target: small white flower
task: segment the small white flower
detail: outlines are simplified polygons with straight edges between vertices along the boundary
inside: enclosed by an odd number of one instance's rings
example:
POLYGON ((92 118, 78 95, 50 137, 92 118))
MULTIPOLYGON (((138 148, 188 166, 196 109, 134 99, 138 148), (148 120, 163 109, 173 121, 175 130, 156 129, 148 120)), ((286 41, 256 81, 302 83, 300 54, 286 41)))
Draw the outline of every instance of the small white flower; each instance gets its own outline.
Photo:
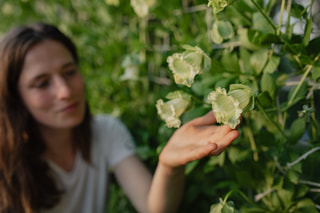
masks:
POLYGON ((212 105, 212 109, 218 123, 222 123, 229 126, 230 128, 235 129, 240 122, 240 118, 242 111, 242 109, 240 108, 238 100, 234 99, 232 96, 228 95, 227 94, 225 89, 223 88, 218 87, 215 91, 210 92, 208 96, 208 100, 212 105))
POLYGON ((165 121, 166 125, 170 128, 176 128, 180 127, 181 123, 181 122, 179 118, 185 111, 188 107, 190 103, 191 96, 181 91, 176 91, 168 94, 166 97, 170 101, 165 102, 161 99, 158 100, 156 106, 158 114, 163 121, 165 121))

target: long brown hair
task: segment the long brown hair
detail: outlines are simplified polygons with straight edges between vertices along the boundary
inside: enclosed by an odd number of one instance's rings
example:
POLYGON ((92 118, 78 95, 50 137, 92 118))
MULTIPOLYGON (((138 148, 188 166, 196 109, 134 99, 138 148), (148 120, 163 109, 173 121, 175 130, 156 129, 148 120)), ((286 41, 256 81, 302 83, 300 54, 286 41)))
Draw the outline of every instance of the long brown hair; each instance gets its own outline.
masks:
MULTIPOLYGON (((74 60, 78 63, 78 57, 75 45, 70 39, 53 25, 42 23, 37 23, 29 26, 23 26, 15 28, 5 35, 0 42, 0 213, 17 212, 33 213, 44 208, 51 208, 56 205, 63 192, 57 187, 50 173, 50 168, 42 156, 45 149, 45 145, 35 124, 35 120, 31 116, 24 105, 17 89, 17 85, 24 61, 25 56, 29 49, 42 41, 50 39, 59 42, 65 46, 73 56, 74 60)), ((83 122, 74 128, 74 143, 80 150, 86 161, 90 162, 91 130, 90 125, 91 115, 87 104, 85 116, 83 122)))

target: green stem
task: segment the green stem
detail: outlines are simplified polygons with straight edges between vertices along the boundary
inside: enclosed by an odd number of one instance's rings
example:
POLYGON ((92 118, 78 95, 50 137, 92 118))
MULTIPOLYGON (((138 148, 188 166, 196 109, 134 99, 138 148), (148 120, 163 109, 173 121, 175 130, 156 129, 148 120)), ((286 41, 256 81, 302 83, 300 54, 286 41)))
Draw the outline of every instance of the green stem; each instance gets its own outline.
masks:
POLYGON ((306 68, 306 70, 301 79, 298 85, 295 89, 292 96, 291 97, 288 103, 288 105, 291 105, 293 102, 295 98, 295 97, 298 93, 298 92, 300 89, 307 76, 310 72, 312 68, 312 65, 307 65, 306 68))
POLYGON ((290 21, 291 15, 290 16, 291 10, 292 0, 288 0, 287 6, 287 10, 286 8, 288 16, 286 26, 286 31, 287 35, 290 39, 291 36, 291 32, 289 36, 290 21))
MULTIPOLYGON (((146 44, 147 42, 147 30, 148 21, 148 17, 144 17, 140 19, 139 26, 139 39, 142 44, 146 44)), ((140 63, 145 63, 146 61, 146 49, 144 48, 140 50, 139 55, 140 63)))
POLYGON ((259 109, 269 121, 271 121, 274 126, 278 129, 282 136, 286 139, 288 139, 288 138, 284 133, 278 124, 276 123, 275 122, 265 111, 261 105, 259 101, 260 100, 256 100, 256 105, 259 109))
POLYGON ((256 163, 259 159, 259 158, 256 145, 253 134, 251 128, 247 127, 243 127, 244 133, 245 131, 247 135, 248 135, 251 148, 253 152, 253 158, 256 163))
MULTIPOLYGON (((292 104, 302 85, 308 75, 312 69, 312 65, 307 65, 306 68, 306 70, 303 75, 299 83, 295 89, 293 93, 288 102, 288 108, 289 108, 291 104, 292 104)), ((284 112, 283 123, 283 129, 285 129, 286 121, 288 115, 287 111, 284 112)))
POLYGON ((247 197, 243 192, 238 189, 234 189, 230 191, 229 191, 225 197, 223 203, 223 204, 227 204, 226 203, 228 199, 232 194, 236 192, 240 194, 246 201, 254 206, 260 207, 259 206, 247 197))
POLYGON ((276 33, 277 31, 277 29, 273 22, 270 18, 270 17, 265 14, 265 13, 260 7, 254 0, 251 0, 251 1, 257 9, 264 17, 271 26, 276 33))
POLYGON ((285 2, 285 0, 282 0, 280 14, 279 22, 277 31, 277 35, 279 36, 281 31, 282 22, 284 10, 285 2))
POLYGON ((200 100, 200 99, 193 95, 190 97, 196 102, 200 104, 208 104, 206 103, 205 102, 200 100))

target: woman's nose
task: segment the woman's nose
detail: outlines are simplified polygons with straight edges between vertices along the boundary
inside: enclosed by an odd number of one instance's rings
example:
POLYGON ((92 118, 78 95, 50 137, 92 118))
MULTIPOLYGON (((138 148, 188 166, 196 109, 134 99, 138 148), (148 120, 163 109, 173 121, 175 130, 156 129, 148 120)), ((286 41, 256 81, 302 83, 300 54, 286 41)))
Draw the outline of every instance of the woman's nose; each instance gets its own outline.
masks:
POLYGON ((72 94, 70 85, 69 84, 63 77, 57 77, 55 83, 55 87, 56 97, 60 99, 66 99, 70 98, 71 94, 72 94))

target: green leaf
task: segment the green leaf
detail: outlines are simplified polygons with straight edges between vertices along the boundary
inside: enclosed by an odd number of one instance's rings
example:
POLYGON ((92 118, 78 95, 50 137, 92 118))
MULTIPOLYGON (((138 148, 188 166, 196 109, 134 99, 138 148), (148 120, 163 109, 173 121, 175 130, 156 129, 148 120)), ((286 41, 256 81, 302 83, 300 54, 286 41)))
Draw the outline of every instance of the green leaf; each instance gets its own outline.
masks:
POLYGON ((299 184, 298 186, 297 184, 297 189, 295 191, 295 198, 303 198, 309 190, 309 187, 305 185, 299 184))
POLYGON ((276 44, 280 44, 281 42, 280 38, 276 35, 271 33, 266 33, 268 34, 264 34, 260 36, 259 43, 261 45, 267 45, 276 44))
POLYGON ((318 211, 315 206, 315 204, 310 198, 306 198, 304 199, 299 201, 296 205, 297 209, 301 211, 301 212, 314 213, 318 213, 318 211))
POLYGON ((241 70, 242 73, 249 74, 253 74, 254 72, 251 66, 250 67, 250 63, 251 53, 245 48, 241 47, 240 49, 240 53, 239 64, 240 62, 242 66, 240 66, 241 70))
MULTIPOLYGON (((301 86, 292 101, 292 103, 291 105, 297 104, 296 103, 305 98, 307 91, 307 82, 303 82, 301 86)), ((296 90, 297 86, 295 86, 291 88, 289 92, 288 99, 289 100, 291 100, 295 90, 296 90)), ((292 106, 287 106, 290 107, 292 106)))
POLYGON ((254 69, 256 74, 260 74, 266 63, 268 59, 268 49, 260 49, 252 54, 250 61, 250 63, 253 69, 254 69))
POLYGON ((294 17, 299 19, 303 17, 303 15, 305 12, 304 7, 301 5, 293 1, 292 4, 290 12, 290 15, 294 17))
POLYGON ((223 41, 223 37, 220 35, 219 30, 218 21, 216 21, 215 23, 214 21, 211 31, 211 38, 213 42, 217 44, 221 44, 223 41))
POLYGON ((210 209, 210 213, 238 213, 239 211, 234 208, 234 204, 233 201, 229 201, 225 203, 224 202, 220 197, 219 200, 220 202, 216 204, 211 205, 210 209))
POLYGON ((255 12, 252 19, 253 23, 253 28, 260 31, 264 33, 273 33, 274 31, 270 24, 269 23, 266 19, 260 12, 256 12, 256 14, 255 12))
POLYGON ((228 157, 230 161, 234 164, 237 162, 240 162, 244 160, 249 156, 250 156, 251 150, 240 150, 239 148, 233 147, 229 147, 227 150, 228 157))
POLYGON ((264 91, 260 93, 257 97, 258 100, 260 104, 264 107, 268 107, 272 105, 273 101, 269 93, 267 92, 269 91, 264 91))
POLYGON ((291 183, 296 184, 298 184, 298 182, 300 174, 299 172, 293 170, 289 170, 287 173, 288 179, 289 179, 291 183))
POLYGON ((272 74, 277 68, 279 66, 280 62, 280 57, 272 56, 267 63, 265 67, 263 72, 266 73, 272 74))
POLYGON ((186 167, 185 171, 185 175, 189 175, 196 167, 199 163, 201 161, 197 160, 195 161, 193 161, 187 164, 186 167))
POLYGON ((312 79, 316 81, 320 76, 320 66, 315 67, 315 65, 312 70, 312 79))
POLYGON ((276 82, 272 75, 271 75, 267 73, 263 73, 261 80, 261 90, 264 91, 268 92, 271 98, 274 99, 275 94, 276 90, 276 82))
POLYGON ((320 37, 317 37, 315 38, 310 41, 308 46, 307 47, 307 54, 311 56, 312 58, 316 56, 320 53, 320 37))
POLYGON ((230 22, 228 21, 216 21, 218 28, 218 32, 220 36, 224 39, 231 39, 234 35, 233 27, 232 26, 230 22))
POLYGON ((294 120, 292 124, 291 125, 290 130, 289 141, 290 143, 294 143, 298 142, 298 141, 303 135, 306 129, 306 124, 305 119, 301 118, 297 118, 299 119, 294 120))
POLYGON ((305 28, 303 40, 303 43, 306 47, 309 44, 311 32, 312 32, 313 24, 312 20, 312 16, 311 15, 307 21, 306 27, 305 28))
POLYGON ((258 44, 253 42, 253 39, 256 34, 262 34, 254 30, 249 30, 246 28, 239 28, 237 32, 239 36, 239 41, 240 41, 242 46, 245 47, 250 50, 257 50, 261 47, 258 44))
POLYGON ((221 154, 217 156, 211 157, 207 163, 208 166, 212 166, 219 165, 221 168, 224 164, 225 160, 225 152, 222 152, 221 154))

